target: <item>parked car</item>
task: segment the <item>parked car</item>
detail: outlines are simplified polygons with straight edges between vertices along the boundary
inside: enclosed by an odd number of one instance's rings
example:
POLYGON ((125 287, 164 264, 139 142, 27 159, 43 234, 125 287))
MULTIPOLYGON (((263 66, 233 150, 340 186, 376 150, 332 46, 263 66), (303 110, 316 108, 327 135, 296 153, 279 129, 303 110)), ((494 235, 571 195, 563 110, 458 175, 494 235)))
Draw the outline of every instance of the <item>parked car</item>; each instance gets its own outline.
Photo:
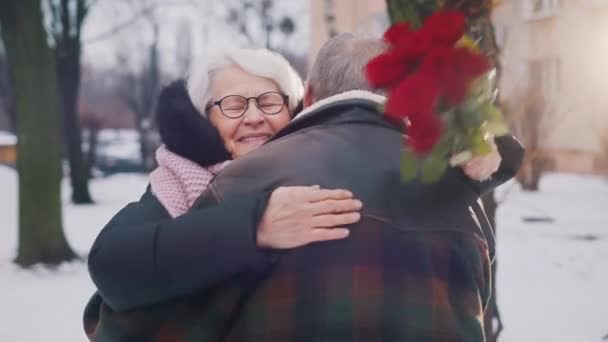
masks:
POLYGON ((128 172, 145 172, 141 157, 139 135, 136 130, 127 130, 123 129, 119 130, 104 129, 99 131, 96 153, 96 159, 94 167, 104 175, 110 175, 115 173, 128 172))

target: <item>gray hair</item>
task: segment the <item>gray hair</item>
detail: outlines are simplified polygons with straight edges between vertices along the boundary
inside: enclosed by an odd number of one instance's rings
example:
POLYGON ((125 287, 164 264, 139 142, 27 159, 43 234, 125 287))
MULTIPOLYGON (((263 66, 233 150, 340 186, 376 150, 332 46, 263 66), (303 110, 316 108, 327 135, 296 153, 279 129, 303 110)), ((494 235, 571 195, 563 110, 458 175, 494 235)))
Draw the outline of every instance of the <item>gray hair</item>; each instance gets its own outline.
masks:
POLYGON ((275 82, 283 93, 289 97, 288 109, 293 113, 303 97, 303 87, 302 80, 294 69, 286 59, 278 53, 265 49, 240 49, 222 52, 199 63, 196 68, 191 71, 187 78, 187 86, 189 97, 194 105, 202 115, 206 116, 206 107, 211 99, 211 89, 213 78, 217 72, 229 66, 236 66, 253 75, 267 78, 275 82))
POLYGON ((383 41, 379 39, 363 38, 357 37, 349 33, 342 33, 330 39, 323 45, 318 54, 310 73, 309 82, 313 95, 317 101, 349 90, 366 90, 374 92, 381 93, 381 91, 372 88, 367 81, 365 75, 365 66, 370 60, 383 52, 387 49, 387 44, 383 41))

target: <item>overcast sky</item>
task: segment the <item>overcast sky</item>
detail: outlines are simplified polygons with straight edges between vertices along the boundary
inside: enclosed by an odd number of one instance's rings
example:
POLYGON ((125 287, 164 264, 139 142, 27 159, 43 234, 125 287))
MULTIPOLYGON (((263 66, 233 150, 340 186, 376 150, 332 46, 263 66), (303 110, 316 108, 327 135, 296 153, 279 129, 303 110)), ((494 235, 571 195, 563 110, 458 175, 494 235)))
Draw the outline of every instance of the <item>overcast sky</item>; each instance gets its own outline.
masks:
MULTIPOLYGON (((156 9, 153 14, 160 24, 160 48, 163 67, 168 70, 175 70, 175 50, 181 23, 189 22, 192 28, 193 52, 194 56, 204 56, 205 52, 216 51, 224 47, 246 46, 247 42, 234 27, 229 26, 226 22, 228 1, 210 0, 148 0, 147 4, 155 2, 165 4, 156 9)), ((148 20, 143 16, 138 20, 107 39, 98 40, 96 37, 132 19, 137 10, 126 1, 108 0, 98 0, 92 8, 86 20, 83 30, 84 59, 87 64, 102 68, 125 67, 118 63, 117 55, 120 53, 129 57, 130 68, 141 68, 143 59, 152 40, 152 27, 148 20)), ((288 40, 283 39, 283 35, 278 33, 273 36, 273 43, 294 52, 306 54, 310 44, 309 0, 298 0, 280 1, 276 0, 272 12, 274 17, 290 16, 295 21, 296 31, 288 40)), ((255 17, 251 16, 248 19, 254 28, 258 26, 255 17)), ((146 3, 146 1, 132 0, 133 3, 146 3)), ((264 44, 262 39, 259 44, 264 44)))

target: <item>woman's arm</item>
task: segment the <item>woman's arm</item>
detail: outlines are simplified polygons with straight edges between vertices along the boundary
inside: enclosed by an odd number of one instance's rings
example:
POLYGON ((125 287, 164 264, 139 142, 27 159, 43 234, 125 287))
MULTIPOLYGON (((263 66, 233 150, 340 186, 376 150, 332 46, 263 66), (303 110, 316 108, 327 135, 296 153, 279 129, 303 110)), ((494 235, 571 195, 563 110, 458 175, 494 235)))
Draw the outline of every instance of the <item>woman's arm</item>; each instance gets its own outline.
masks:
POLYGON ((154 196, 148 190, 138 202, 131 203, 119 212, 104 228, 92 246, 88 261, 90 274, 102 297, 113 310, 121 311, 160 302, 175 297, 189 294, 199 289, 211 286, 231 275, 249 269, 261 269, 271 264, 271 258, 256 246, 256 227, 260 219, 267 200, 267 194, 244 196, 236 200, 228 201, 219 206, 193 210, 173 220, 154 196))
POLYGON ((89 271, 103 298, 113 310, 122 311, 157 303, 176 297, 182 296, 217 285, 223 280, 243 271, 260 271, 271 265, 274 255, 269 249, 285 249, 298 247, 314 242, 345 238, 349 232, 344 226, 357 222, 360 218, 361 202, 352 198, 350 191, 321 189, 317 186, 280 187, 269 194, 243 195, 237 199, 224 201, 220 204, 196 209, 176 218, 172 218, 156 198, 148 190, 139 201, 130 204, 118 213, 102 231, 96 240, 89 256, 89 271))

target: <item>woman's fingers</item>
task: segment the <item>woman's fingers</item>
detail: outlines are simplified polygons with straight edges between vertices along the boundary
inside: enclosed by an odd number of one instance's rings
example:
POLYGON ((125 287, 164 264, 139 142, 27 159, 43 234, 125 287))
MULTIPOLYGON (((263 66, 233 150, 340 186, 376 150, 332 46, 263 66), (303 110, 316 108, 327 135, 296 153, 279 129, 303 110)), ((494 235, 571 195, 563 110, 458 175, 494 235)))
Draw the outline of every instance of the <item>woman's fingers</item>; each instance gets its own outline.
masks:
POLYGON ((307 237, 305 240, 309 243, 315 242, 337 240, 347 238, 350 233, 348 229, 340 227, 341 228, 319 229, 314 229, 308 232, 307 237))
POLYGON ((301 194, 302 198, 312 203, 327 200, 338 200, 349 199, 353 197, 352 192, 342 189, 324 189, 312 187, 307 187, 304 189, 298 189, 301 194))
POLYGON ((362 201, 355 199, 345 199, 343 200, 326 200, 315 202, 310 204, 309 208, 313 216, 323 215, 324 214, 334 214, 345 213, 349 212, 360 211, 362 207, 362 201))
POLYGON ((331 214, 321 215, 313 217, 312 222, 311 222, 314 229, 319 228, 330 228, 352 224, 357 223, 361 218, 361 214, 358 212, 349 212, 351 213, 335 214, 331 214))

